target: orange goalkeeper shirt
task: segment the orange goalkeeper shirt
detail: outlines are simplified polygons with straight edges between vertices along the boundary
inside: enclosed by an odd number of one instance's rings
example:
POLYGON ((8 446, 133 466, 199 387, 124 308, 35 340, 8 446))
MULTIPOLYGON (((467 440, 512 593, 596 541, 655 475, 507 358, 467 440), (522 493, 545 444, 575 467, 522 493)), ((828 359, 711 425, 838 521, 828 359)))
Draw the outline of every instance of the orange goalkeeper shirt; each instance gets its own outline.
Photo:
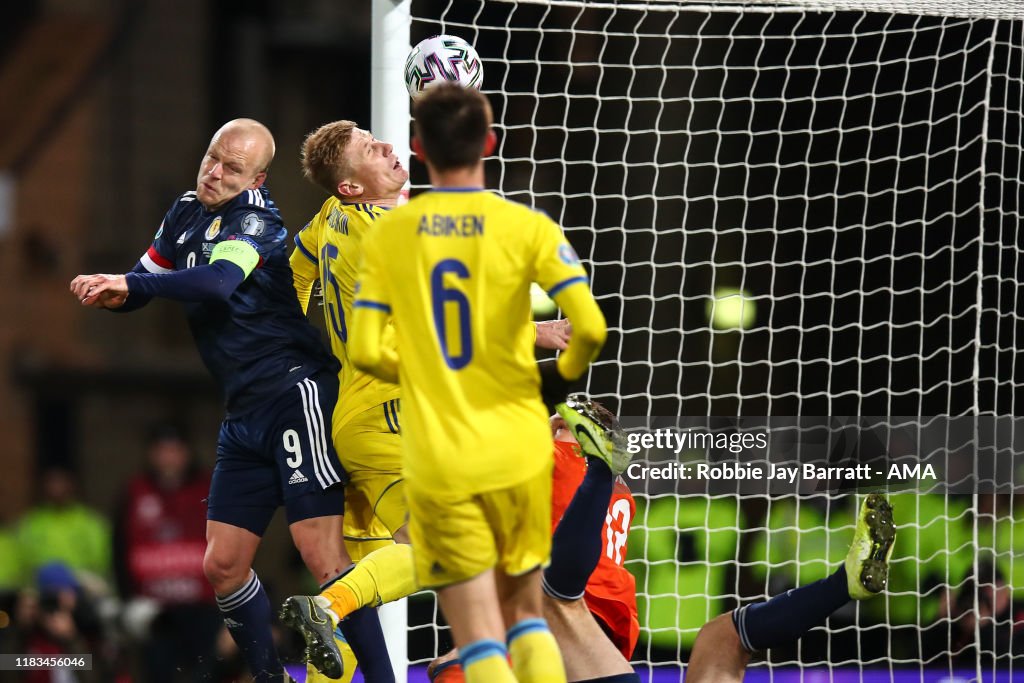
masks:
MULTIPOLYGON (((610 638, 627 660, 631 657, 639 636, 639 627, 635 579, 624 567, 629 529, 635 514, 635 502, 626 484, 619 477, 615 482, 602 534, 602 555, 586 586, 584 598, 590 611, 607 626, 610 638)), ((586 460, 578 455, 578 445, 567 442, 555 442, 552 499, 552 531, 556 527, 587 472, 586 460)))

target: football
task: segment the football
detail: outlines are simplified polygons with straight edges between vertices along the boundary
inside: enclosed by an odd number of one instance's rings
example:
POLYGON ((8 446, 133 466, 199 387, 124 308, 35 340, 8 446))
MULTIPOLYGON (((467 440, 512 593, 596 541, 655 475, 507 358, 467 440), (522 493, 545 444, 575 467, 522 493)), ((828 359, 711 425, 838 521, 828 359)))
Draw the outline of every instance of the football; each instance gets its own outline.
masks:
POLYGON ((448 35, 439 35, 425 39, 412 48, 407 58, 404 71, 407 89, 411 97, 415 98, 438 83, 453 82, 469 87, 480 89, 483 81, 483 65, 474 47, 458 36, 448 35))

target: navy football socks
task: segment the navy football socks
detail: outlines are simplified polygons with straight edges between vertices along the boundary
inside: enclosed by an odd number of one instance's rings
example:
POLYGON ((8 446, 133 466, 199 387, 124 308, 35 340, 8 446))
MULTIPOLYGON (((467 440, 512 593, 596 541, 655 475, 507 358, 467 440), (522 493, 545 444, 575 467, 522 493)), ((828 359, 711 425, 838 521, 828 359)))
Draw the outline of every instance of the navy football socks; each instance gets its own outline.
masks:
POLYGON ((272 615, 269 599, 254 570, 249 579, 241 588, 227 596, 217 597, 217 602, 227 627, 247 663, 256 683, 280 683, 283 679, 283 667, 277 655, 271 631, 272 615))
POLYGON ((573 600, 582 597, 587 583, 600 558, 602 546, 602 532, 615 480, 607 464, 598 458, 587 457, 588 468, 585 476, 566 509, 553 535, 550 565, 543 571, 543 590, 552 597, 563 600, 573 600))
POLYGON ((848 590, 845 566, 841 565, 837 571, 824 579, 788 591, 763 602, 746 605, 733 611, 732 618, 743 646, 748 651, 753 652, 793 642, 813 627, 824 623, 828 616, 851 600, 848 590))
POLYGON ((395 678, 378 614, 375 607, 363 607, 353 612, 339 623, 339 627, 357 659, 365 681, 369 683, 395 683, 395 678))
MULTIPOLYGON (((378 614, 376 608, 367 606, 354 611, 338 623, 338 627, 358 661, 358 666, 362 673, 366 683, 395 683, 395 676, 391 663, 378 614)), ((320 586, 321 593, 356 567, 353 563, 338 575, 320 586)))

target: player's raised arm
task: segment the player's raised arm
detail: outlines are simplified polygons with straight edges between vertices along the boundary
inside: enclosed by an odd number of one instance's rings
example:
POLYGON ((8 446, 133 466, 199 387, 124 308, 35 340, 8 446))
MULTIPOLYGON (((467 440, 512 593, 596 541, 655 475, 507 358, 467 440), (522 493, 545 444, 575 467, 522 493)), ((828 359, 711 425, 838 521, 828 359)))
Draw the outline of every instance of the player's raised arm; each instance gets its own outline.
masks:
POLYGON ((249 275, 255 267, 254 257, 258 262, 258 255, 251 245, 223 249, 230 242, 223 242, 213 250, 210 264, 165 274, 143 273, 130 273, 125 276, 127 291, 132 294, 138 293, 148 297, 160 297, 182 301, 227 301, 237 288, 249 275))
MULTIPOLYGON (((128 288, 126 274, 94 274, 88 275, 82 274, 74 278, 70 284, 70 290, 83 306, 106 309, 118 312, 129 312, 142 307, 150 301, 151 297, 137 293, 128 300, 128 288)), ((195 191, 185 193, 177 199, 165 216, 148 249, 129 272, 134 273, 156 272, 161 273, 173 271, 174 242, 169 232, 165 231, 165 226, 174 224, 177 212, 183 205, 187 205, 195 201, 195 191)))
POLYGON ((595 360, 604 344, 607 334, 606 321, 589 289, 587 281, 583 279, 564 288, 552 297, 570 321, 573 330, 567 348, 558 358, 558 370, 565 379, 572 381, 578 379, 586 370, 589 364, 595 360))
POLYGON ((575 252, 565 239, 557 225, 547 218, 538 216, 536 241, 538 245, 535 265, 538 282, 566 315, 571 325, 572 333, 567 347, 554 363, 549 361, 541 364, 543 396, 550 408, 563 399, 569 383, 579 378, 599 353, 607 336, 605 319, 589 289, 588 278, 575 252))
POLYGON ((193 302, 214 301, 227 302, 235 291, 262 263, 265 256, 278 247, 286 236, 286 231, 279 224, 279 217, 264 206, 262 196, 252 190, 253 205, 241 202, 228 213, 217 229, 222 238, 210 251, 209 263, 190 267, 178 270, 172 270, 147 268, 143 271, 134 271, 124 275, 124 285, 128 294, 193 302))

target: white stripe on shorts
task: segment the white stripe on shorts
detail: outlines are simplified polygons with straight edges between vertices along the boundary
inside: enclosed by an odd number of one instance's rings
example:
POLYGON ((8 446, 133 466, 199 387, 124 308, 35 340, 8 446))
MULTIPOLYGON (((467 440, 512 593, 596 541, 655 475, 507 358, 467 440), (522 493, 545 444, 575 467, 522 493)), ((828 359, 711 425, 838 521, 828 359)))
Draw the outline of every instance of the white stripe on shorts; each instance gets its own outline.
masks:
POLYGON ((325 477, 333 484, 341 483, 341 479, 334 468, 329 453, 327 442, 327 435, 328 431, 325 426, 324 418, 319 400, 319 388, 315 381, 307 377, 305 380, 311 390, 311 404, 318 427, 319 449, 325 468, 325 477))
POLYGON ((319 405, 318 394, 318 388, 315 382, 309 378, 305 378, 297 384, 302 399, 309 441, 312 452, 313 467, 318 481, 323 489, 342 481, 330 461, 326 444, 326 431, 323 420, 323 415, 319 405))

